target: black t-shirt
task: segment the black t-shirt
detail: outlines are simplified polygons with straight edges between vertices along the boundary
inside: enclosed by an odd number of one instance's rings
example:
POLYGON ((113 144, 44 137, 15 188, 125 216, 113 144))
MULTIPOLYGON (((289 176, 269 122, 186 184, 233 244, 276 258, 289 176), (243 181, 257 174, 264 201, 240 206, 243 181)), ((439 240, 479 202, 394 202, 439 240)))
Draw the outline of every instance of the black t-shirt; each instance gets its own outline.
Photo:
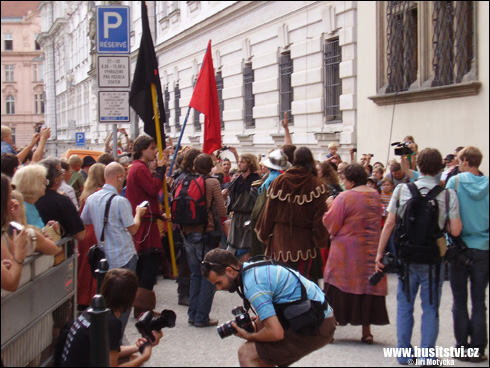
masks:
POLYGON ((53 220, 58 221, 68 235, 74 235, 84 230, 84 225, 75 207, 69 198, 53 190, 47 189, 45 195, 38 200, 35 205, 45 225, 48 221, 53 220))
MULTIPOLYGON (((90 367, 90 317, 86 309, 73 324, 66 339, 61 359, 61 366, 66 367, 90 367)), ((107 316, 109 339, 109 351, 120 351, 121 332, 122 324, 112 313, 107 316)))

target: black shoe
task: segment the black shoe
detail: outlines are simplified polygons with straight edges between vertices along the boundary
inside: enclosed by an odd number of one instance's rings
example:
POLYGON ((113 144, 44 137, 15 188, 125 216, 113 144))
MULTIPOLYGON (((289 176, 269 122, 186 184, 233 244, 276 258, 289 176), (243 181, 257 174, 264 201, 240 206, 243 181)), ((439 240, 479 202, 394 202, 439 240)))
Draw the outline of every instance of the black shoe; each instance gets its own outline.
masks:
POLYGON ((469 357, 469 361, 473 363, 479 363, 488 360, 488 357, 486 355, 479 353, 478 354, 478 355, 474 357, 469 357))
POLYGON ((194 323, 194 326, 197 327, 208 327, 217 326, 218 324, 218 320, 212 319, 211 318, 208 322, 204 323, 194 323))
POLYGON ((185 295, 179 295, 178 298, 178 305, 189 306, 189 297, 185 295))

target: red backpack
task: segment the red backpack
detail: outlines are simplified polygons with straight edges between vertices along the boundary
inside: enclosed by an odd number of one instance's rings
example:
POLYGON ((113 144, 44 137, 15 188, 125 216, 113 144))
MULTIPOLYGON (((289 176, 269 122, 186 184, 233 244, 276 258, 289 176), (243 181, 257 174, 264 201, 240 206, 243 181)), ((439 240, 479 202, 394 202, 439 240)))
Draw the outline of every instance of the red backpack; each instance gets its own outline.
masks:
POLYGON ((208 212, 206 206, 206 191, 205 180, 207 176, 188 174, 177 185, 171 207, 172 222, 176 224, 185 225, 206 225, 208 221, 208 212))

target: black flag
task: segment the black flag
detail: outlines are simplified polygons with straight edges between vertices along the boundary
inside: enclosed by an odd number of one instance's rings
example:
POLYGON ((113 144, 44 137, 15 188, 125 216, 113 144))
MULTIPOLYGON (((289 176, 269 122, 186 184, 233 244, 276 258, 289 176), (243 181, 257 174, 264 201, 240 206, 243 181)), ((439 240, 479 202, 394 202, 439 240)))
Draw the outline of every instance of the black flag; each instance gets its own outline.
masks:
POLYGON ((165 147, 165 135, 163 125, 165 121, 166 117, 164 106, 157 59, 152 39, 149 25, 147 9, 145 1, 141 1, 142 28, 143 30, 140 47, 129 98, 130 105, 144 122, 144 132, 152 137, 158 142, 157 138, 151 90, 151 84, 155 84, 157 95, 157 106, 159 113, 159 118, 162 146, 163 150, 165 147))

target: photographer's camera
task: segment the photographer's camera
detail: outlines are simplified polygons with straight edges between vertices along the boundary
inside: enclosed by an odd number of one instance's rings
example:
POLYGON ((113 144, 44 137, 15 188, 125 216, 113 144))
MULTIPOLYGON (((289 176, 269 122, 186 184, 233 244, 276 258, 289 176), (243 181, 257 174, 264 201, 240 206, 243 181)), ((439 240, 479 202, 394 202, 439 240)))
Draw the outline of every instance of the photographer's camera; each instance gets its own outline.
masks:
POLYGON ((399 142, 395 142, 391 144, 391 146, 395 146, 394 150, 394 154, 397 156, 401 156, 408 155, 412 154, 413 152, 409 146, 410 142, 403 143, 399 142))
POLYGON ((136 324, 136 328, 143 338, 147 339, 147 342, 140 347, 139 351, 142 353, 147 346, 152 344, 156 340, 152 332, 153 331, 159 331, 163 328, 167 327, 172 329, 175 325, 176 315, 173 311, 169 310, 163 310, 160 315, 154 316, 152 311, 148 311, 140 315, 136 324))
POLYGON ((394 255, 390 254, 392 253, 387 252, 383 257, 382 262, 384 266, 384 267, 382 271, 378 273, 378 272, 373 273, 368 279, 371 285, 376 285, 379 283, 386 273, 399 273, 401 269, 399 264, 394 255))
POLYGON ((255 332, 255 330, 249 314, 245 310, 242 306, 238 306, 232 310, 232 313, 236 318, 227 322, 217 327, 217 331, 221 338, 224 338, 236 334, 237 330, 232 326, 232 322, 236 322, 237 326, 251 333, 255 332))

